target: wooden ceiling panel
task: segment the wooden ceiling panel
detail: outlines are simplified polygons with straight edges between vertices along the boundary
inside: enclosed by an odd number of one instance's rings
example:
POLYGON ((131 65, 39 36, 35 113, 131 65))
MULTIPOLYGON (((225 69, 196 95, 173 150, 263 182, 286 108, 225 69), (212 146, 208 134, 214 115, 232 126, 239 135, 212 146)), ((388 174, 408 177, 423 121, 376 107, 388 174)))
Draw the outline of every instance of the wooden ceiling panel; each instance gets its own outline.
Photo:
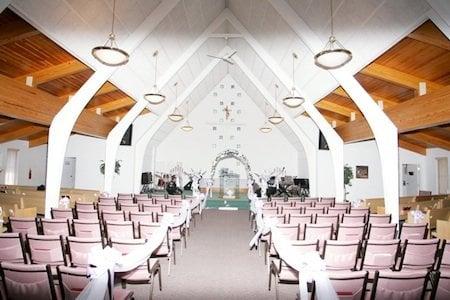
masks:
POLYGON ((95 97, 87 104, 86 108, 91 108, 99 106, 107 103, 113 101, 127 97, 128 97, 126 94, 119 90, 117 90, 111 92, 99 95, 95 97))
POLYGON ((73 74, 68 76, 49 81, 39 85, 38 84, 38 88, 46 91, 58 97, 60 97, 71 94, 75 93, 89 78, 93 74, 92 70, 88 69, 79 73, 73 74))
POLYGON ((389 83, 383 80, 379 79, 369 76, 358 73, 355 77, 366 90, 370 94, 378 95, 383 98, 394 99, 397 101, 401 102, 405 101, 414 97, 414 90, 389 83))

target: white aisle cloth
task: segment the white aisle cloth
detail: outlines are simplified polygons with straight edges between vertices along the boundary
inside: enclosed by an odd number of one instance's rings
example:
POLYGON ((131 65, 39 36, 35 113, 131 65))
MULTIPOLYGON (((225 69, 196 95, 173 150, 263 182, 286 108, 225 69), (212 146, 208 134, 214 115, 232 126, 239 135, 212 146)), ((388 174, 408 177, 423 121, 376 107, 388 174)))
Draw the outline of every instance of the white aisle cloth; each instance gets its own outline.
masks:
POLYGON ((257 246, 260 237, 271 232, 273 243, 280 257, 292 268, 299 272, 299 291, 301 300, 309 299, 307 287, 307 283, 314 280, 316 285, 316 295, 318 300, 335 300, 339 299, 327 275, 325 264, 316 251, 307 253, 301 256, 297 255, 286 237, 282 235, 276 227, 277 219, 273 218, 263 219, 262 212, 263 201, 258 199, 255 194, 250 196, 251 204, 256 212, 256 216, 257 232, 249 244, 250 248, 257 246))
MULTIPOLYGON (((176 216, 169 213, 165 213, 162 220, 160 228, 149 238, 145 244, 126 255, 122 256, 120 252, 108 246, 103 249, 95 246, 89 255, 88 260, 89 264, 96 267, 88 268, 87 272, 91 279, 89 283, 83 290, 77 298, 79 300, 94 300, 112 298, 112 295, 108 295, 108 272, 114 279, 114 272, 127 272, 132 270, 146 262, 151 255, 162 243, 166 236, 167 229, 177 227, 187 222, 190 218, 190 210, 191 206, 188 200, 183 200, 181 214, 176 216)), ((194 201, 201 201, 199 196, 194 201)))

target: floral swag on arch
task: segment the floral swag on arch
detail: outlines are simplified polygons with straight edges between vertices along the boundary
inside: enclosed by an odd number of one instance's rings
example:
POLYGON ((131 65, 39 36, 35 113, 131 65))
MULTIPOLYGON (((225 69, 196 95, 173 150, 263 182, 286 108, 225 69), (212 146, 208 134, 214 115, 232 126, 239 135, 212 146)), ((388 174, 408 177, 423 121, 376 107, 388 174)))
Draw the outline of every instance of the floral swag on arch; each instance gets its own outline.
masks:
POLYGON ((248 160, 246 156, 242 154, 240 154, 238 150, 230 149, 228 149, 218 154, 213 162, 210 173, 210 179, 212 180, 215 174, 216 170, 216 168, 219 162, 225 159, 232 158, 234 158, 241 162, 244 166, 248 177, 248 179, 253 179, 253 175, 248 160))

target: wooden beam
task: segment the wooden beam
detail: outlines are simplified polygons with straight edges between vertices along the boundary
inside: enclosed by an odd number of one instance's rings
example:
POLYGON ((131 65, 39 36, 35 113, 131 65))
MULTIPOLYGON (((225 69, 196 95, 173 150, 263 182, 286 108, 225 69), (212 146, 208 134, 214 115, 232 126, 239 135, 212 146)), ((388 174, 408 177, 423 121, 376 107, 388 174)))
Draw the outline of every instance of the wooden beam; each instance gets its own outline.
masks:
POLYGON ((37 133, 43 130, 46 127, 40 126, 30 125, 32 126, 28 126, 22 127, 18 129, 6 132, 0 135, 0 143, 2 143, 13 140, 24 138, 37 133))
POLYGON ((409 38, 441 48, 450 51, 450 42, 447 38, 431 21, 427 21, 427 22, 415 30, 415 31, 408 35, 409 38))
POLYGON ((119 99, 108 102, 101 104, 96 105, 89 107, 89 110, 95 112, 97 108, 100 108, 103 114, 104 113, 109 112, 132 105, 136 103, 132 98, 128 97, 124 97, 119 99))
MULTIPOLYGON (((386 98, 371 94, 371 97, 376 101, 380 100, 383 101, 384 105, 384 108, 387 108, 397 104, 400 103, 396 101, 391 99, 386 98)), ((350 99, 351 100, 352 100, 342 87, 339 87, 333 91, 333 94, 350 99)))
POLYGON ((417 90, 419 89, 419 82, 425 82, 427 86, 427 90, 431 92, 438 90, 445 86, 407 73, 405 73, 400 71, 377 63, 372 63, 362 70, 361 69, 360 73, 371 77, 380 79, 398 85, 412 89, 417 90))
POLYGON ((47 131, 43 131, 31 137, 29 137, 29 148, 36 147, 48 143, 48 129, 47 131))
POLYGON ((433 135, 420 132, 416 132, 418 133, 414 133, 406 134, 405 136, 412 139, 440 148, 450 151, 450 141, 433 135))
POLYGON ((354 111, 356 110, 335 103, 324 99, 320 101, 315 103, 315 106, 318 108, 334 112, 345 116, 349 118, 352 112, 354 112, 359 115, 359 111, 354 111))
MULTIPOLYGON (((27 86, 0 74, 0 86, 3 86, 0 90, 0 106, 2 110, 2 114, 6 116, 48 126, 50 125, 54 117, 65 104, 67 102, 39 89, 27 86)), ((77 133, 98 137, 106 137, 110 130, 114 127, 116 123, 110 119, 86 110, 82 112, 75 125, 73 131, 77 133)))
POLYGON ((401 136, 400 137, 398 142, 400 147, 410 151, 423 155, 426 155, 426 148, 422 146, 416 144, 406 140, 401 136))
POLYGON ((22 76, 15 78, 17 81, 25 82, 27 76, 33 76, 33 87, 43 83, 60 78, 81 72, 85 70, 90 69, 85 65, 77 60, 71 60, 48 68, 47 68, 22 76))
MULTIPOLYGON (((387 115, 398 128, 398 133, 403 133, 432 127, 450 123, 450 86, 432 93, 416 97, 410 100, 401 103, 385 110, 387 115)), ((371 139, 373 138, 373 134, 365 119, 360 119, 335 128, 345 142, 353 142, 371 139)))
MULTIPOLYGON (((94 97, 97 96, 109 93, 118 90, 118 88, 112 84, 108 82, 106 82, 97 92, 94 97)), ((70 92, 70 93, 59 96, 58 98, 62 99, 66 101, 67 101, 69 97, 76 93, 76 91, 75 91, 70 92)))

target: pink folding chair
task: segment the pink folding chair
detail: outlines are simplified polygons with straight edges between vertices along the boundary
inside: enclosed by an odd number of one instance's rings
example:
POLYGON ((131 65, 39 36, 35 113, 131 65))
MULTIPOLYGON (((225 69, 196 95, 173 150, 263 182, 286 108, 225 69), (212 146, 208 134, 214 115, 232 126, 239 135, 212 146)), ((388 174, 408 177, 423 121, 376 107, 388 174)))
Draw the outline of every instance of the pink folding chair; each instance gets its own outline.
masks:
POLYGON ((275 207, 292 207, 292 204, 294 203, 287 201, 274 201, 273 204, 275 207))
POLYGON ((365 232, 366 227, 364 223, 354 223, 356 224, 350 223, 340 223, 337 230, 337 240, 343 241, 354 240, 363 240, 365 232))
POLYGON ((155 204, 164 205, 171 205, 173 204, 171 199, 167 199, 158 198, 154 199, 154 201, 155 204))
POLYGON ((346 208, 333 207, 329 207, 327 213, 329 215, 333 215, 338 216, 338 219, 340 223, 342 220, 343 215, 347 212, 346 208))
POLYGON ((98 204, 111 204, 116 205, 116 199, 113 197, 104 198, 100 197, 98 200, 98 204))
POLYGON ((296 214, 289 214, 287 218, 288 220, 287 224, 296 225, 299 227, 299 239, 303 239, 304 235, 304 229, 306 224, 311 224, 312 222, 312 216, 310 215, 296 214))
POLYGON ((379 240, 390 240, 395 239, 396 235, 397 224, 371 223, 369 225, 368 235, 368 239, 379 240))
POLYGON ((360 249, 361 244, 359 240, 347 241, 329 240, 325 240, 324 245, 323 258, 325 262, 327 270, 355 270, 356 268, 358 256, 360 249))
POLYGON ((316 202, 315 207, 316 208, 323 208, 323 212, 326 213, 328 212, 328 210, 331 206, 332 205, 328 203, 316 202))
POLYGON ((400 263, 399 270, 408 269, 420 270, 424 269, 427 270, 431 270, 435 264, 439 248, 439 239, 427 239, 411 240, 413 239, 404 241, 403 254, 401 258, 400 263))
POLYGON ((6 262, 17 263, 26 263, 27 261, 26 252, 24 242, 24 237, 22 237, 22 233, 2 233, 0 236, 0 261, 6 262))
POLYGON ((36 234, 38 233, 37 226, 37 219, 35 218, 19 217, 8 217, 9 222, 9 226, 10 232, 18 233, 22 233, 24 238, 26 234, 36 234))
POLYGON ((5 262, 0 262, 0 271, 7 299, 22 299, 45 300, 51 299, 56 300, 57 298, 55 287, 53 281, 50 265, 37 265, 21 264, 5 262))
POLYGON ((337 228, 339 221, 338 217, 337 215, 319 214, 315 216, 315 223, 318 224, 332 224, 334 229, 337 228))
POLYGON ((333 229, 333 225, 331 224, 305 224, 304 240, 309 241, 314 241, 319 240, 319 244, 320 254, 322 254, 325 239, 326 240, 330 240, 332 237, 333 229))
POLYGON ((262 207, 262 213, 263 217, 271 215, 276 215, 280 212, 279 211, 278 207, 262 207))
POLYGON ((369 215, 369 208, 355 207, 350 207, 350 211, 349 213, 353 215, 359 215, 364 214, 367 218, 369 215))
POLYGON ((282 210, 282 214, 286 215, 287 216, 291 214, 301 214, 302 212, 302 208, 300 207, 283 207, 282 210))
POLYGON ((379 270, 387 270, 394 269, 396 264, 397 258, 400 253, 400 240, 366 240, 364 243, 363 252, 362 256, 360 269, 364 270, 369 271, 369 276, 372 280, 374 276, 374 271, 379 270))
POLYGON ((142 207, 143 205, 147 205, 154 204, 154 203, 153 199, 149 198, 146 199, 142 198, 138 198, 140 199, 136 199, 136 203, 140 206, 138 207, 142 207))
POLYGON ((142 208, 142 211, 145 212, 149 212, 158 213, 163 212, 164 206, 160 204, 144 204, 142 208))
POLYGON ((130 212, 129 217, 130 221, 133 221, 135 224, 137 230, 137 227, 138 223, 142 223, 145 224, 154 222, 154 216, 152 212, 130 212))
MULTIPOLYGON (((169 237, 169 230, 168 228, 165 238, 162 243, 152 254, 153 256, 160 257, 167 257, 169 263, 168 270, 168 274, 170 274, 170 269, 172 257, 173 252, 173 257, 174 265, 176 265, 176 259, 175 248, 173 242, 169 237)), ((139 239, 150 239, 153 234, 160 229, 161 225, 160 223, 148 223, 144 224, 139 224, 139 239)))
POLYGON ((428 272, 426 270, 406 271, 407 270, 399 272, 391 271, 375 271, 374 283, 373 282, 371 299, 395 300, 398 299, 424 299, 427 283, 428 282, 427 277, 428 272))
POLYGON ((165 208, 165 212, 174 214, 175 215, 179 215, 181 213, 182 207, 183 206, 171 205, 166 205, 165 208))
MULTIPOLYGON (((161 273, 161 267, 157 258, 149 258, 145 263, 131 271, 125 273, 119 274, 121 278, 122 286, 124 288, 126 288, 126 284, 150 284, 150 299, 153 291, 154 279, 158 273, 159 285, 159 289, 162 290, 161 273)), ((111 247, 117 250, 123 254, 121 255, 126 255, 135 250, 139 248, 144 244, 145 244, 146 240, 142 239, 119 239, 111 238, 110 243, 111 247)))
POLYGON ((115 203, 101 203, 101 202, 97 204, 97 209, 99 212, 100 213, 104 211, 116 211, 117 207, 115 203))
MULTIPOLYGON (((283 237, 288 240, 298 240, 299 238, 299 225, 291 224, 277 224, 276 226, 278 230, 283 237)), ((277 256, 277 253, 274 247, 274 245, 272 239, 272 235, 270 232, 268 243, 266 243, 265 254, 265 262, 266 264, 270 256, 277 256)))
POLYGON ((77 219, 90 220, 98 220, 99 218, 98 211, 94 209, 76 209, 76 211, 77 219))
POLYGON ((428 233, 427 224, 415 224, 403 223, 401 227, 400 228, 399 238, 403 241, 407 239, 426 239, 428 233))
POLYGON ((439 280, 436 289, 435 288, 436 293, 436 297, 430 297, 430 299, 439 299, 437 300, 444 299, 450 299, 450 270, 448 269, 442 269, 444 270, 440 270, 439 280))
POLYGON ((449 270, 450 272, 450 241, 443 240, 442 243, 442 252, 439 258, 438 263, 436 269, 439 270, 449 270))
POLYGON ((95 209, 95 204, 91 202, 75 202, 75 210, 81 209, 84 210, 90 210, 95 209))
POLYGON ((64 237, 69 236, 71 232, 70 229, 70 220, 68 219, 40 219, 41 227, 42 225, 42 230, 44 235, 61 235, 64 237))
POLYGON ((272 215, 268 214, 270 215, 265 215, 264 218, 277 219, 277 224, 284 224, 285 222, 285 216, 284 214, 280 214, 272 215))
POLYGON ((324 214, 325 210, 323 207, 306 207, 303 214, 312 215, 314 219, 314 215, 320 214, 324 214))
POLYGON ((70 236, 66 238, 67 244, 67 248, 70 260, 71 266, 78 267, 88 267, 88 256, 94 247, 99 248, 103 248, 103 242, 102 238, 98 237, 92 238, 82 238, 70 236))
POLYGON ((133 198, 133 194, 131 193, 118 193, 117 199, 118 198, 131 198, 131 199, 133 198))
POLYGON ((48 264, 52 266, 63 265, 67 265, 64 247, 64 241, 62 235, 41 235, 27 234, 27 243, 29 247, 30 255, 30 262, 33 264, 48 264))
MULTIPOLYGON (((62 297, 62 299, 76 299, 83 289, 86 287, 90 280, 86 268, 79 267, 75 268, 74 267, 58 266, 57 269, 59 285, 62 297)), ((117 300, 129 300, 133 299, 134 292, 129 290, 123 289, 118 287, 114 287, 113 291, 113 295, 112 299, 117 300)), ((111 276, 109 276, 109 281, 111 281, 111 276)))
POLYGON ((342 223, 351 223, 355 224, 355 223, 359 224, 362 223, 366 223, 366 215, 362 214, 344 214, 342 218, 342 223))
POLYGON ((101 212, 101 217, 103 221, 125 221, 125 212, 123 211, 108 211, 106 210, 101 212))
MULTIPOLYGON (((117 202, 118 206, 126 204, 129 205, 134 204, 134 203, 133 199, 118 199, 117 202)), ((147 200, 152 200, 147 198, 143 201, 147 200)), ((152 202, 148 201, 147 203, 151 203, 152 202)))
MULTIPOLYGON (((351 272, 347 271, 327 271, 327 275, 339 299, 344 299, 361 300, 365 299, 365 295, 368 281, 368 273, 365 271, 355 271, 351 272)), ((316 285, 314 281, 313 284, 312 295, 311 299, 315 299, 316 289, 316 285)))
POLYGON ((52 219, 73 219, 73 210, 71 209, 52 208, 51 208, 51 215, 52 219))
POLYGON ((294 207, 298 208, 302 208, 302 212, 303 211, 308 207, 312 207, 312 203, 298 202, 294 202, 294 207))
MULTIPOLYGON (((272 276, 275 278, 275 286, 277 298, 278 298, 278 285, 282 283, 287 283, 289 284, 294 283, 298 283, 299 278, 299 274, 296 270, 291 267, 282 259, 273 259, 270 265, 269 280, 268 287, 269 291, 271 290, 272 276)), ((294 251, 297 256, 303 255, 309 252, 315 252, 319 251, 319 240, 314 241, 314 240, 305 241, 301 241, 289 241, 292 247, 292 251, 294 251)))
POLYGON ((335 197, 321 197, 320 199, 320 203, 326 203, 331 205, 328 207, 333 207, 335 203, 335 197))
POLYGON ((131 212, 139 212, 139 205, 134 203, 132 204, 119 204, 119 209, 125 213, 126 219, 128 219, 130 211, 131 212))
POLYGON ((369 214, 369 223, 372 224, 387 224, 391 223, 391 214, 369 214))
POLYGON ((305 196, 304 203, 308 203, 312 206, 314 206, 316 202, 317 202, 319 201, 319 197, 306 197, 305 196))
POLYGON ((105 221, 105 230, 106 238, 111 239, 111 238, 124 239, 133 239, 135 235, 134 234, 134 225, 133 221, 105 221))
POLYGON ((72 224, 73 224, 74 235, 77 237, 90 238, 98 237, 102 237, 101 225, 99 220, 81 219, 74 219, 72 224))
POLYGON ((349 212, 351 207, 351 203, 349 202, 341 202, 339 203, 335 203, 334 208, 341 208, 346 210, 346 214, 347 213, 349 212))
POLYGON ((135 200, 142 199, 150 199, 148 195, 149 194, 135 194, 134 197, 135 200))
POLYGON ((271 202, 277 202, 275 201, 282 202, 284 201, 284 197, 270 197, 271 202))

